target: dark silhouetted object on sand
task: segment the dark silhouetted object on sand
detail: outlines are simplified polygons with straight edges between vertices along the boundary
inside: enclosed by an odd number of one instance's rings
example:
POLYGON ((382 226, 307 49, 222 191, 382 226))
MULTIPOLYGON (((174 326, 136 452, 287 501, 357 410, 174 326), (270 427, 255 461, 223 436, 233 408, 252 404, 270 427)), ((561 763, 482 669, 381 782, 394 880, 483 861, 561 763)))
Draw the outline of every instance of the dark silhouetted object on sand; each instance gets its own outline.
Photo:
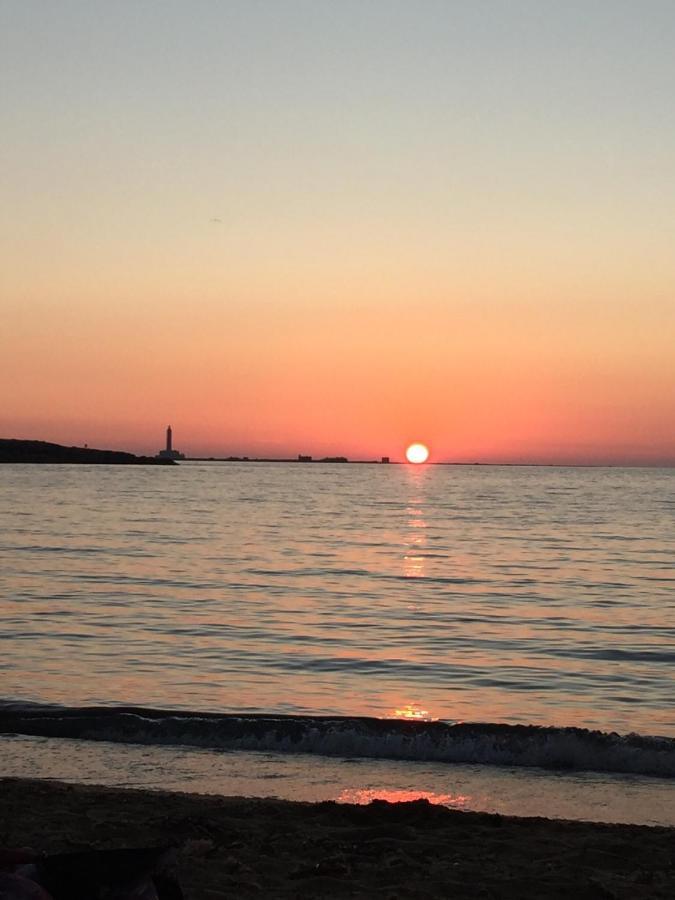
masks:
POLYGON ((176 879, 170 870, 172 851, 164 847, 157 848, 98 850, 43 856, 27 851, 0 851, 0 861, 6 871, 0 875, 0 896, 5 900, 183 900, 183 893, 176 879))

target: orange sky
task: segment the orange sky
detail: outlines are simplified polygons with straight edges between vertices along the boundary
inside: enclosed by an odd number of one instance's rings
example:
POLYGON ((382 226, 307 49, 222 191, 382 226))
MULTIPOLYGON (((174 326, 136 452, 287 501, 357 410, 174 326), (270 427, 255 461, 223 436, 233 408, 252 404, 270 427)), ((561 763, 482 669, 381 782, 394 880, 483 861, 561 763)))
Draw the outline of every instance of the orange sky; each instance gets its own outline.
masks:
POLYGON ((434 460, 665 460, 672 458, 675 397, 670 338, 675 316, 668 305, 649 323, 631 305, 618 306, 611 319, 602 304, 582 306, 509 302, 502 308, 478 297, 470 302, 429 295, 411 303, 399 295, 416 289, 399 284, 381 288, 390 300, 384 304, 371 299, 319 306, 291 298, 282 305, 253 299, 241 304, 165 301, 165 305, 95 304, 69 310, 36 301, 12 309, 8 318, 13 339, 2 360, 3 384, 14 383, 2 413, 4 434, 143 450, 157 449, 166 423, 173 423, 177 445, 193 454, 293 455, 298 452, 369 457, 387 454, 399 458, 406 443, 418 438, 430 443, 434 460))
POLYGON ((11 39, 3 63, 3 114, 13 138, 4 167, 1 280, 0 435, 155 452, 170 421, 177 446, 190 454, 402 456, 406 443, 422 439, 439 461, 675 462, 675 258, 671 245, 675 198, 675 132, 671 125, 675 66, 665 34, 675 33, 675 13, 660 4, 646 18, 636 7, 568 5, 485 8, 432 2, 416 17, 408 4, 390 0, 386 25, 374 5, 289 2, 279 5, 207 4, 196 19, 180 4, 167 2, 161 22, 144 7, 66 4, 59 10, 28 1, 8 10, 5 32, 11 39))

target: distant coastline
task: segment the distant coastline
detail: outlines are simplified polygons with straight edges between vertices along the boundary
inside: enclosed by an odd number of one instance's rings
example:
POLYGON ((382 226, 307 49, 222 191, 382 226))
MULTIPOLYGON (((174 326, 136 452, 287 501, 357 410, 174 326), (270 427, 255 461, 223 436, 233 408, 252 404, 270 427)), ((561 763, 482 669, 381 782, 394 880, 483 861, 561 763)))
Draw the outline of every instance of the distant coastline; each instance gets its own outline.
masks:
MULTIPOLYGON (((393 466, 407 465, 405 461, 384 457, 377 459, 350 459, 344 456, 314 457, 300 454, 294 457, 218 456, 191 456, 178 452, 174 458, 161 453, 154 456, 137 455, 130 452, 96 449, 85 447, 67 446, 45 441, 12 439, 0 439, 0 463, 47 464, 167 465, 176 465, 182 462, 229 463, 319 464, 393 466)), ((458 467, 563 468, 621 468, 670 469, 675 468, 675 462, 658 460, 647 462, 630 461, 622 462, 596 461, 580 462, 557 461, 547 462, 521 461, 473 461, 429 460, 424 466, 458 467)))
POLYGON ((378 459, 364 460, 351 460, 345 457, 304 458, 294 457, 251 457, 245 456, 211 457, 192 457, 186 456, 184 461, 193 462, 235 462, 258 463, 288 463, 304 465, 309 464, 348 464, 396 465, 400 465, 398 461, 392 460, 385 463, 378 459))
POLYGON ((174 460, 137 455, 121 451, 104 450, 73 446, 69 447, 44 441, 5 439, 0 439, 0 463, 47 464, 97 464, 120 465, 174 465, 174 460))

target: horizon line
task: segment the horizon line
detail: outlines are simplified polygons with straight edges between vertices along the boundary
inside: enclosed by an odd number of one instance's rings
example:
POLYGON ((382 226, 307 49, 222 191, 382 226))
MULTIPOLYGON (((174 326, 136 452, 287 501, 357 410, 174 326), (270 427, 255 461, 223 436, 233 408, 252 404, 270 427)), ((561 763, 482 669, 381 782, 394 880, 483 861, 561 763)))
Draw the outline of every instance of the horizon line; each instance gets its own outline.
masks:
POLYGON ((293 457, 257 457, 235 456, 222 457, 208 456, 186 456, 181 462, 275 463, 286 464, 302 464, 306 465, 319 464, 342 465, 375 465, 379 466, 396 465, 409 466, 413 468, 423 468, 429 466, 499 467, 538 467, 561 468, 675 468, 675 461, 641 462, 575 462, 493 461, 488 462, 478 461, 429 460, 421 464, 410 463, 406 460, 392 459, 385 463, 378 459, 339 459, 328 457, 303 460, 293 457))
MULTIPOLYGON (((250 456, 242 454, 215 455, 209 454, 191 455, 185 454, 182 461, 191 462, 235 462, 312 464, 319 463, 341 465, 349 464, 435 466, 461 466, 472 467, 481 466, 567 468, 649 468, 669 469, 675 468, 675 458, 647 460, 588 460, 584 461, 540 460, 454 460, 450 459, 428 460, 422 464, 409 463, 405 458, 399 459, 383 455, 378 458, 365 458, 351 459, 341 454, 333 454, 314 458, 312 455, 299 454, 291 456, 250 456)), ((51 443, 57 446, 94 450, 94 449, 110 449, 93 447, 86 444, 64 444, 39 438, 0 438, 0 440, 51 443)), ((158 456, 156 451, 122 450, 118 449, 112 452, 123 452, 152 457, 158 456)))

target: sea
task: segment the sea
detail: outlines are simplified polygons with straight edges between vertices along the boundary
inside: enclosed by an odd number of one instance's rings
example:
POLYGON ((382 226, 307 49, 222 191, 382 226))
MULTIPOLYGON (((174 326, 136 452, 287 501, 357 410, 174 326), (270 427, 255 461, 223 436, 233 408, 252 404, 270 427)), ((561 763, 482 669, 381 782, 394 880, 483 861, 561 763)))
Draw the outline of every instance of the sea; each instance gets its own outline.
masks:
POLYGON ((465 810, 675 826, 675 469, 236 462, 186 462, 170 467, 75 465, 1 465, 0 477, 0 775, 314 801, 360 802, 423 799, 465 810))

